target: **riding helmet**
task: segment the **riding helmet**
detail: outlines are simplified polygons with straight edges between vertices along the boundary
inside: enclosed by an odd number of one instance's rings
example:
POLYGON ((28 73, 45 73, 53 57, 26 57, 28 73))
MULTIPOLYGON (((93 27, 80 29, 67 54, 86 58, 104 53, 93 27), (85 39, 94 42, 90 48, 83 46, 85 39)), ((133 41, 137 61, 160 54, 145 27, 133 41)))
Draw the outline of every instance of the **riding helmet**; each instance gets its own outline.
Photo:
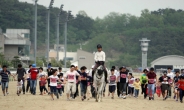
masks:
POLYGON ((101 48, 103 47, 99 44, 98 43, 97 48, 101 48))

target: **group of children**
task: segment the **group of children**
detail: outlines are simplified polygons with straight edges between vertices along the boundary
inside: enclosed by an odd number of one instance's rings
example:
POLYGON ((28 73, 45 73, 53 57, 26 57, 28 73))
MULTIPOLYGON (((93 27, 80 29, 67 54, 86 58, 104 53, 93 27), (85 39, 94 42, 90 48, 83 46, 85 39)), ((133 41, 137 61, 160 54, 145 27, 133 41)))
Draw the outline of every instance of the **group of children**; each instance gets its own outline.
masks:
MULTIPOLYGON (((149 71, 148 69, 144 69, 143 73, 140 78, 134 78, 133 74, 127 72, 126 67, 121 67, 118 73, 113 67, 110 71, 108 77, 109 91, 108 95, 109 97, 111 93, 111 98, 114 99, 116 88, 120 93, 119 97, 125 99, 126 99, 126 96, 138 98, 140 89, 142 90, 141 94, 145 94, 144 95, 145 100, 148 96, 150 100, 154 100, 154 94, 156 93, 159 98, 162 94, 163 100, 165 100, 171 97, 171 92, 175 93, 173 98, 177 101, 183 102, 184 90, 184 74, 180 74, 179 70, 173 74, 171 72, 171 68, 168 68, 168 71, 164 71, 162 76, 157 80, 156 73, 155 75, 154 71, 152 67, 149 71), (126 93, 127 89, 129 91, 126 93), (172 90, 173 87, 173 92, 172 90)), ((64 87, 69 77, 70 80, 70 76, 66 76, 61 72, 61 68, 59 68, 59 72, 57 69, 52 69, 52 70, 49 76, 47 73, 43 72, 43 68, 39 67, 39 73, 37 76, 39 82, 40 94, 41 95, 45 95, 43 94, 47 93, 52 96, 51 97, 53 101, 54 100, 54 96, 55 94, 58 99, 64 92, 64 87), (46 86, 47 82, 49 86, 48 91, 46 86)), ((90 93, 91 93, 90 89, 92 86, 92 77, 86 72, 87 68, 84 66, 80 68, 80 72, 79 70, 74 70, 79 73, 78 80, 74 83, 80 85, 81 99, 83 102, 85 99, 89 100, 90 98, 90 93)), ((19 96, 21 92, 23 83, 23 79, 19 78, 17 80, 17 95, 19 96)), ((77 86, 74 91, 75 93, 78 88, 77 86)), ((30 77, 29 72, 28 76, 30 77)), ((1 72, 2 76, 3 72, 1 72)), ((68 90, 71 91, 73 90, 68 90)))

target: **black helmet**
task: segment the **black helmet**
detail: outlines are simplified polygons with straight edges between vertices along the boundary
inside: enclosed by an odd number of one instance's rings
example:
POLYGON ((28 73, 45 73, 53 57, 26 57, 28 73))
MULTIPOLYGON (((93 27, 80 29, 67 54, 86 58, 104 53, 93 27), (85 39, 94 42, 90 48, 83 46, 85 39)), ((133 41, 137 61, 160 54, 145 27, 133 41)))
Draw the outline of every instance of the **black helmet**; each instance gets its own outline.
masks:
POLYGON ((103 47, 99 44, 98 43, 97 48, 101 48, 103 47))

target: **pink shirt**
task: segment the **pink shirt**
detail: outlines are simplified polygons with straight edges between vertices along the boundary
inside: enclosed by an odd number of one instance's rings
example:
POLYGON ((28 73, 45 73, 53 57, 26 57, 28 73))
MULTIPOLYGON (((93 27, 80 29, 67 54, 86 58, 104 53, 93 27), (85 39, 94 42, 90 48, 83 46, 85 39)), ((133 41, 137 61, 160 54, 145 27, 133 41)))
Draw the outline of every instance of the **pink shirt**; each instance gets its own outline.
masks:
POLYGON ((79 73, 76 71, 70 72, 72 71, 67 71, 65 75, 65 77, 69 78, 68 79, 68 82, 76 83, 76 76, 79 76, 79 73))

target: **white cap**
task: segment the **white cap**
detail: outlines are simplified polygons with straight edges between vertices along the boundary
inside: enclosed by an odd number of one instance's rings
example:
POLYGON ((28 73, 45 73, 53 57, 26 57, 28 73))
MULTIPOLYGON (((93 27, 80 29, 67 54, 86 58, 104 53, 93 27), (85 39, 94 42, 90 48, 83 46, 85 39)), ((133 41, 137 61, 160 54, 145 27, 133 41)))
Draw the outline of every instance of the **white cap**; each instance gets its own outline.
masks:
POLYGON ((94 66, 93 64, 91 68, 94 68, 94 66))

